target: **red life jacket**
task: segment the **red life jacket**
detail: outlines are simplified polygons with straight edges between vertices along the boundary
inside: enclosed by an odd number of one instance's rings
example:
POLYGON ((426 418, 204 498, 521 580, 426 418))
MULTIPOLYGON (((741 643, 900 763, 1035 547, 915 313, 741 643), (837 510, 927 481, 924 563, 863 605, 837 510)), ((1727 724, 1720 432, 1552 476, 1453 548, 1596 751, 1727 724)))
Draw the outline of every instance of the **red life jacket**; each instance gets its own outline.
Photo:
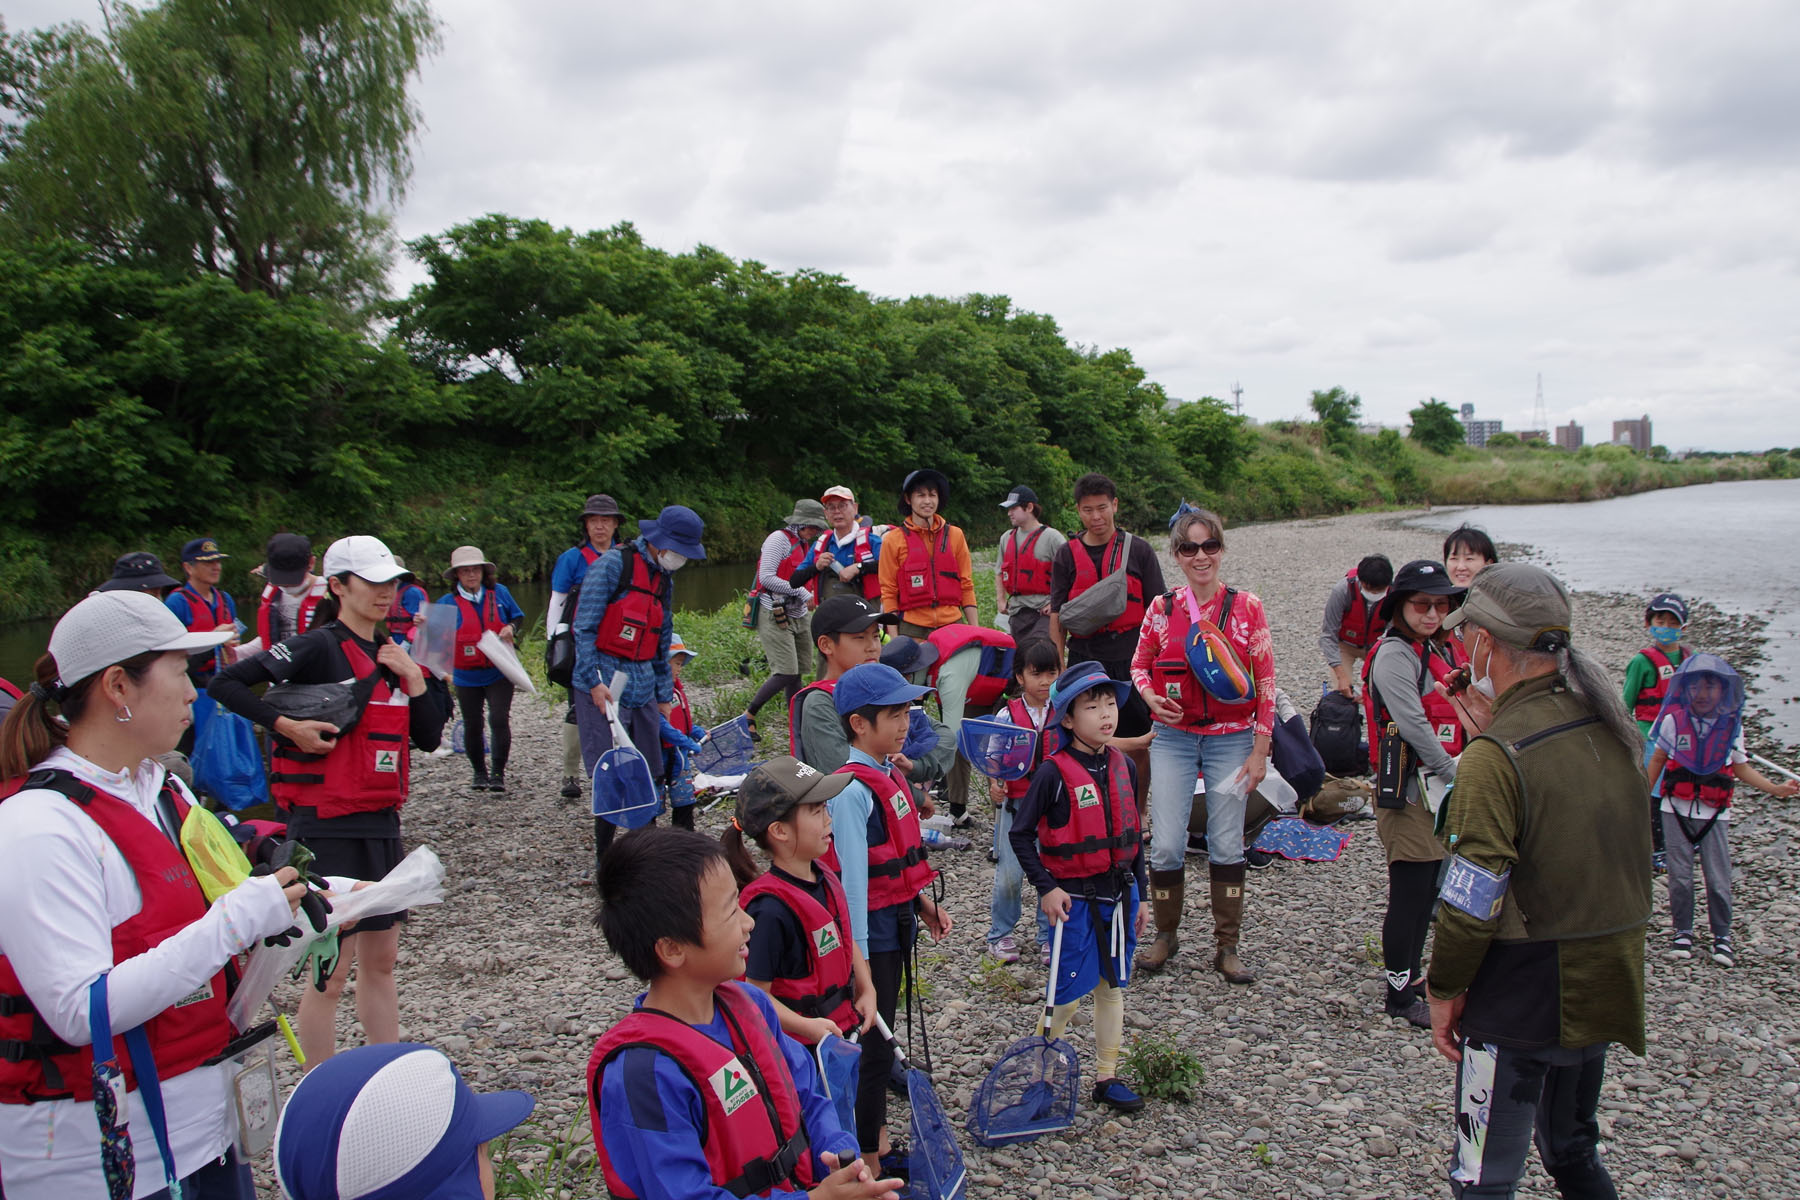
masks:
MULTIPOLYGON (((1648 659, 1656 671, 1656 682, 1652 687, 1640 689, 1633 707, 1633 715, 1636 720, 1644 722, 1654 722, 1660 714, 1662 703, 1667 694, 1669 682, 1677 668, 1668 655, 1659 647, 1652 645, 1642 649, 1638 652, 1648 659)), ((1680 648, 1684 659, 1692 651, 1683 644, 1680 648)))
POLYGON ((1051 589, 1051 565, 1035 556, 1035 546, 1047 527, 1041 525, 1029 535, 1022 548, 1018 543, 1018 529, 1011 530, 1003 546, 1000 576, 1002 585, 1009 595, 1048 595, 1051 589))
MULTIPOLYGON (((190 632, 209 632, 217 629, 231 627, 233 622, 222 592, 214 587, 212 602, 204 601, 191 585, 184 584, 176 590, 187 600, 191 615, 186 627, 190 632)), ((216 653, 192 665, 199 674, 215 673, 218 668, 218 657, 216 653)))
MULTIPOLYGON (((280 808, 314 807, 321 819, 402 806, 407 798, 410 766, 408 748, 410 719, 408 703, 389 703, 395 694, 384 677, 376 681, 371 697, 356 725, 325 755, 309 755, 281 736, 274 737, 269 778, 272 796, 280 808)), ((343 652, 357 681, 365 679, 379 668, 341 626, 327 626, 338 633, 343 652)))
MULTIPOLYGON (((872 601, 878 608, 881 597, 878 548, 869 529, 858 524, 852 539, 853 561, 862 568, 857 580, 863 598, 872 601)), ((838 563, 832 548, 833 533, 828 531, 813 543, 814 562, 820 573, 832 571, 838 563)))
POLYGON ((852 1005, 854 995, 852 957, 847 940, 850 927, 847 898, 835 873, 820 868, 819 874, 825 884, 827 903, 822 905, 811 893, 769 870, 740 891, 740 904, 746 907, 758 896, 773 895, 795 915, 807 937, 808 974, 803 978, 770 979, 771 993, 802 1016, 830 1018, 846 1035, 861 1023, 852 1005))
MULTIPOLYGON (((271 583, 264 587, 260 597, 257 618, 258 636, 265 651, 275 645, 279 639, 273 637, 272 613, 282 589, 271 583)), ((327 585, 322 579, 315 582, 301 601, 296 620, 296 628, 290 636, 297 636, 311 629, 314 612, 325 594, 327 585)))
MULTIPOLYGON (((1080 541, 1079 535, 1068 539, 1074 575, 1068 598, 1073 599, 1099 583, 1104 577, 1116 571, 1126 562, 1127 542, 1125 532, 1116 530, 1112 541, 1103 553, 1103 566, 1097 569, 1087 544, 1080 541)), ((1141 626, 1146 606, 1142 580, 1134 573, 1127 572, 1127 606, 1117 619, 1086 637, 1107 633, 1135 631, 1141 626)))
POLYGON ((1005 781, 1004 788, 1008 801, 1020 799, 1028 792, 1037 768, 1045 760, 1052 730, 1048 723, 1048 710, 1047 705, 1044 715, 1045 725, 1039 726, 1033 718, 1022 697, 1007 701, 1007 710, 1015 726, 1037 730, 1038 735, 1030 770, 1021 779, 1005 781))
MULTIPOLYGON (((1423 687, 1428 670, 1434 682, 1447 683, 1469 660, 1462 644, 1452 637, 1437 643, 1449 651, 1452 660, 1447 664, 1441 655, 1433 652, 1423 643, 1391 633, 1382 638, 1366 657, 1362 672, 1364 682, 1363 703, 1369 731, 1369 754, 1372 767, 1378 763, 1380 735, 1389 719, 1387 707, 1380 703, 1376 688, 1370 686, 1374 659, 1381 643, 1392 640, 1403 644, 1419 658, 1419 686, 1423 687)), ((1424 714, 1445 752, 1453 757, 1459 755, 1466 745, 1467 735, 1460 716, 1450 699, 1433 688, 1421 697, 1424 714)))
POLYGON ((629 661, 648 661, 655 658, 669 598, 669 575, 653 569, 635 545, 627 544, 619 548, 623 558, 618 584, 609 599, 596 634, 595 647, 603 654, 629 661))
MULTIPOLYGON (((680 732, 691 735, 693 728, 693 716, 691 703, 685 692, 682 681, 678 677, 672 679, 673 689, 673 701, 671 710, 667 715, 668 722, 680 732)), ((665 749, 670 748, 670 744, 666 740, 663 744, 665 749)))
POLYGON ((834 690, 837 679, 822 679, 800 688, 796 693, 790 705, 790 754, 796 758, 801 758, 800 724, 803 699, 809 691, 819 690, 830 696, 834 690))
POLYGON ((1341 620, 1337 635, 1339 642, 1360 649, 1371 648, 1382 625, 1377 614, 1378 605, 1371 605, 1363 594, 1355 567, 1346 572, 1345 578, 1350 582, 1350 604, 1341 620))
POLYGON ((497 603, 497 588, 491 586, 484 589, 479 609, 458 590, 452 593, 458 609, 459 619, 455 634, 454 668, 465 670, 477 670, 491 667, 491 662, 477 647, 483 632, 492 631, 497 632, 504 624, 499 617, 497 603))
MULTIPOLYGON (((111 930, 112 961, 115 965, 154 948, 204 916, 209 906, 180 847, 157 825, 124 800, 91 788, 63 770, 43 770, 16 782, 11 791, 44 787, 66 796, 109 837, 130 866, 141 897, 141 909, 111 930)), ((92 1047, 68 1045, 48 1029, 29 999, 11 963, 0 955, 0 1103, 22 1104, 59 1099, 92 1100, 92 1047)), ((223 966, 204 987, 148 1020, 146 1030, 159 1077, 164 1084, 219 1055, 234 1035, 227 1013, 227 979, 223 966)), ((129 1089, 138 1085, 122 1033, 114 1042, 129 1089)), ((165 782, 163 793, 179 823, 190 807, 171 783, 165 782)))
POLYGON ((733 1042, 728 1048, 689 1024, 660 1011, 640 1007, 616 1024, 596 1043, 587 1068, 592 1133, 609 1194, 616 1198, 636 1197, 614 1167, 602 1133, 601 1102, 603 1074, 622 1051, 645 1046, 673 1058, 701 1098, 704 1114, 700 1139, 714 1184, 739 1196, 766 1195, 779 1185, 803 1192, 816 1184, 798 1091, 775 1036, 757 1005, 743 991, 748 985, 732 982, 718 987, 713 996, 733 1042))
MULTIPOLYGON (((1256 708, 1255 699, 1239 704, 1230 704, 1213 697, 1195 676, 1186 655, 1186 641, 1193 623, 1180 592, 1171 591, 1163 594, 1163 603, 1168 624, 1161 652, 1151 665, 1150 674, 1155 691, 1181 707, 1182 719, 1178 728, 1186 730, 1202 729, 1217 722, 1253 720, 1256 708)), ((1228 627, 1236 595, 1236 589, 1221 588, 1214 600, 1198 606, 1202 619, 1211 619, 1216 610, 1215 626, 1225 635, 1246 665, 1251 663, 1248 645, 1228 627)))
MULTIPOLYGON (((852 761, 835 772, 850 774, 869 788, 874 798, 871 823, 879 827, 880 838, 871 833, 868 848, 868 891, 867 906, 870 911, 912 901, 938 874, 926 860, 919 817, 910 785, 897 769, 884 770, 852 761)), ((831 871, 841 875, 841 867, 834 847, 820 859, 831 871)))
POLYGON ((968 706, 983 707, 991 705, 1002 696, 1011 682, 1016 643, 1010 634, 980 626, 959 623, 940 627, 932 632, 926 640, 938 649, 939 657, 928 670, 929 681, 935 688, 941 667, 957 652, 972 644, 979 645, 977 675, 970 683, 966 699, 968 706))
POLYGON ((1136 803, 1123 752, 1107 747, 1107 786, 1104 793, 1087 769, 1066 749, 1049 756, 1062 776, 1068 804, 1064 823, 1054 824, 1048 811, 1040 820, 1037 827, 1040 855, 1045 869, 1058 880, 1073 880, 1101 875, 1133 863, 1141 844, 1136 803))
POLYGON ((416 623, 416 614, 407 610, 402 602, 405 597, 414 592, 419 593, 421 606, 427 597, 424 588, 415 583, 397 589, 386 618, 387 629, 391 637, 407 642, 412 638, 416 623))
POLYGON ((1700 756, 1705 759, 1724 757, 1728 765, 1724 770, 1707 775, 1700 775, 1671 759, 1666 764, 1662 778, 1662 795, 1691 803, 1697 800, 1711 807, 1722 809, 1730 806, 1737 782, 1729 767, 1729 746, 1736 738, 1738 727, 1736 722, 1715 719, 1705 736, 1697 735, 1689 711, 1678 705, 1669 711, 1677 744, 1686 738, 1689 745, 1710 743, 1710 752, 1700 756))
POLYGON ((897 581, 896 606, 901 613, 921 609, 962 605, 961 566, 948 544, 951 527, 947 521, 941 523, 931 539, 909 521, 902 526, 906 547, 897 581))
MULTIPOLYGON (((784 582, 790 581, 794 572, 813 552, 812 545, 797 536, 791 529, 783 528, 780 532, 789 540, 789 550, 776 567, 776 576, 784 582)), ((759 567, 750 590, 750 595, 759 596, 765 592, 759 567)), ((817 594, 817 576, 806 585, 808 591, 816 598, 817 594)), ((785 603, 789 597, 783 596, 772 596, 775 601, 785 603)))

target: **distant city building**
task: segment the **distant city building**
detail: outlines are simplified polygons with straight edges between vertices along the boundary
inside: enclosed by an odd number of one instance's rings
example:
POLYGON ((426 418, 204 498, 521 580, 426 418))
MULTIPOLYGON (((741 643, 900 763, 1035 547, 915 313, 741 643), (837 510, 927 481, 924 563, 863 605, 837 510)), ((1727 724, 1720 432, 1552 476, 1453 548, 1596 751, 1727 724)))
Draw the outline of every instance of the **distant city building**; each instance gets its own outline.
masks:
POLYGON ((1502 422, 1498 420, 1478 420, 1474 417, 1475 407, 1470 403, 1463 403, 1460 408, 1459 418, 1465 429, 1465 443, 1474 447, 1484 447, 1490 438, 1502 431, 1502 422))
POLYGON ((1557 427, 1555 431, 1555 442, 1558 447, 1565 450, 1572 451, 1579 449, 1583 443, 1583 426, 1570 421, 1567 425, 1557 427))
POLYGON ((1618 420, 1612 423, 1612 443, 1616 445, 1626 445, 1639 454, 1648 455, 1653 444, 1651 420, 1647 414, 1638 419, 1618 420))
POLYGON ((1536 442, 1548 444, 1550 440, 1548 431, 1541 429, 1521 430, 1517 435, 1521 442, 1536 442))

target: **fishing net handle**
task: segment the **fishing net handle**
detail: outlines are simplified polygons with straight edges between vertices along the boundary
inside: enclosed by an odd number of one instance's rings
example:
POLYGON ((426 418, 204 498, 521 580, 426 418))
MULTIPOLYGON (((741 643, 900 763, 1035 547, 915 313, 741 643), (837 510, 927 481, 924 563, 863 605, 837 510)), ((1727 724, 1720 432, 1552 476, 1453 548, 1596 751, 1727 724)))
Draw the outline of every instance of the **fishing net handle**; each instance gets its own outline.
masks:
POLYGON ((1054 1017, 1056 984, 1058 979, 1065 921, 1060 919, 1054 921, 1050 962, 1047 977, 1044 1009, 1039 1024, 1039 1036, 1045 1038, 1049 1037, 1054 1017))

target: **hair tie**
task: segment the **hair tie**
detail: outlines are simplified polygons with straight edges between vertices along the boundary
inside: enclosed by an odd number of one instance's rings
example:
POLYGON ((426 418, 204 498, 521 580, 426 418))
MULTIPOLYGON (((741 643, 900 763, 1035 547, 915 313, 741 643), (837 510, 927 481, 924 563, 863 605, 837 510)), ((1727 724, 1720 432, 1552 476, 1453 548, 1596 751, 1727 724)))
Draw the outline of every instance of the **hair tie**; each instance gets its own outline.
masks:
POLYGON ((737 817, 733 816, 731 819, 731 826, 742 834, 744 832, 743 828, 737 817))
POLYGON ((52 690, 44 686, 41 682, 33 681, 29 686, 29 691, 31 695, 43 703, 60 702, 62 696, 66 695, 67 689, 56 687, 52 690))

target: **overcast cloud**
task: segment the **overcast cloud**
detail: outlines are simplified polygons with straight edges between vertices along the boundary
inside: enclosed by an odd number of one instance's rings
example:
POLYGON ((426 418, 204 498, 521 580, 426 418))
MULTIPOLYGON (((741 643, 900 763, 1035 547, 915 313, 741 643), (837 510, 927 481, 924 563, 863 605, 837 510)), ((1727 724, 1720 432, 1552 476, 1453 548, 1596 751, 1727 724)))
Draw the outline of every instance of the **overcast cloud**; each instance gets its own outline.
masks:
MULTIPOLYGON (((437 0, 446 39, 418 89, 428 123, 399 231, 415 237, 495 209, 589 230, 630 219, 652 243, 677 251, 701 242, 779 268, 833 271, 878 294, 994 292, 1056 317, 1071 341, 1126 348, 1176 397, 1222 396, 1241 380, 1245 412, 1264 420, 1302 414, 1310 390, 1339 384, 1361 393, 1369 418, 1396 425, 1428 395, 1525 428, 1540 371, 1551 422, 1581 421, 1591 442, 1609 440, 1612 419, 1649 413, 1670 448, 1756 449, 1800 443, 1800 7, 1787 0, 1512 3, 1072 4, 615 3, 437 0)), ((4 11, 13 30, 95 13, 88 2, 11 0, 4 11)))

